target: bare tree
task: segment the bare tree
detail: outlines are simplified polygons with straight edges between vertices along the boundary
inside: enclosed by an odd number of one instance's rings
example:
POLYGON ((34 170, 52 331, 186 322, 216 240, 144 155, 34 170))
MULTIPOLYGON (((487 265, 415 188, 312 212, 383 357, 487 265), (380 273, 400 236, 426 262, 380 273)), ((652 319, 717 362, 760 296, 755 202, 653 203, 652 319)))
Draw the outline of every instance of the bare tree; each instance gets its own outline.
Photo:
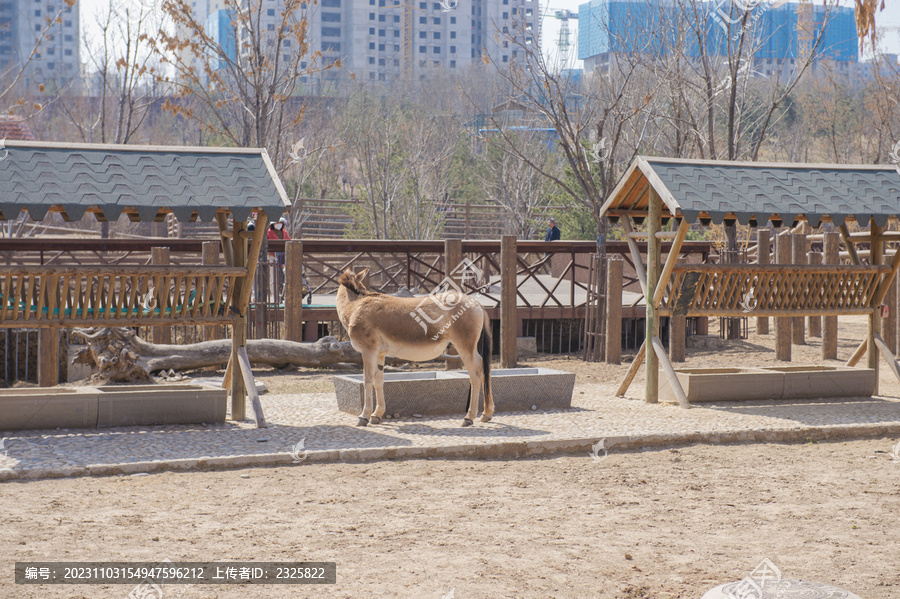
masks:
POLYGON ((172 75, 160 75, 163 81, 172 86, 179 97, 166 103, 165 108, 175 114, 197 123, 208 136, 242 147, 266 147, 277 167, 289 159, 290 146, 297 141, 289 138, 288 133, 296 129, 303 117, 302 103, 296 94, 302 79, 342 65, 339 59, 326 59, 320 51, 310 52, 308 25, 309 13, 315 5, 304 0, 284 0, 278 4, 277 14, 272 16, 267 12, 272 3, 261 0, 224 0, 223 5, 231 23, 215 38, 198 19, 189 0, 166 0, 162 8, 173 24, 172 32, 162 29, 152 41, 156 52, 170 67, 172 75))
MULTIPOLYGON (((544 224, 555 186, 551 181, 518 157, 488 144, 481 154, 483 168, 480 172, 480 179, 486 198, 502 207, 505 218, 505 233, 515 235, 521 239, 532 239, 544 224)), ((529 162, 539 165, 542 170, 562 176, 560 158, 550 148, 546 138, 533 131, 524 131, 516 135, 519 139, 516 144, 522 153, 529 155, 529 162)))

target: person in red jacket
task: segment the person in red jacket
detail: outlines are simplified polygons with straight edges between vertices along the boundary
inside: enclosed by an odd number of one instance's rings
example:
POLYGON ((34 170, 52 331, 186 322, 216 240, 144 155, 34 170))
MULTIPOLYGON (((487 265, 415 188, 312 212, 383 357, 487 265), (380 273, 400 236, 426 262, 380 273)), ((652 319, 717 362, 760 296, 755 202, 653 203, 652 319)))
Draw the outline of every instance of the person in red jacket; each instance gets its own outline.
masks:
MULTIPOLYGON (((271 240, 273 239, 290 240, 291 238, 287 230, 287 219, 283 216, 276 222, 271 224, 267 232, 267 239, 271 240)), ((276 289, 283 289, 284 283, 284 276, 285 252, 269 252, 269 257, 274 257, 278 267, 276 270, 277 284, 276 289)))

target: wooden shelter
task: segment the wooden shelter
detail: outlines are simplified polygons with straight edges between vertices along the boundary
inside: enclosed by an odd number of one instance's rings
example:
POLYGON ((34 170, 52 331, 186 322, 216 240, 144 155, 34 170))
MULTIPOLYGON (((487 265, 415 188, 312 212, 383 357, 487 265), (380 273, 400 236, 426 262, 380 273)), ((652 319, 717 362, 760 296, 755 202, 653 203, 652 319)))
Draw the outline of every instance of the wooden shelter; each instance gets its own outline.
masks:
POLYGON ((246 351, 246 319, 253 278, 268 219, 278 219, 290 203, 265 149, 186 147, 160 147, 7 141, 0 155, 0 219, 15 219, 23 209, 37 222, 51 213, 60 213, 66 221, 76 221, 91 213, 100 221, 115 221, 124 213, 133 221, 162 222, 170 212, 183 222, 199 220, 216 222, 224 256, 224 266, 0 266, 0 328, 40 328, 39 378, 43 386, 57 385, 58 351, 57 334, 59 327, 170 326, 185 324, 232 324, 232 353, 224 384, 231 389, 233 419, 244 419, 247 394, 251 398, 258 425, 265 425, 246 351), (246 230, 252 213, 256 213, 255 231, 246 230), (239 368, 242 376, 232 376, 233 369, 239 368))
MULTIPOLYGON (((647 365, 645 401, 658 402, 658 369, 661 364, 682 407, 690 407, 658 336, 660 317, 684 315, 730 317, 752 315, 782 317, 863 314, 869 316, 868 335, 849 363, 853 364, 867 351, 867 366, 877 371, 881 324, 881 305, 900 266, 900 249, 894 253, 889 265, 884 263, 885 240, 900 240, 900 233, 883 231, 888 221, 900 216, 900 172, 894 166, 868 166, 750 163, 639 157, 634 160, 600 210, 611 219, 621 219, 646 298, 646 339, 618 391, 623 396, 645 358, 647 365), (791 225, 804 220, 814 227, 828 221, 838 228, 849 252, 851 265, 718 264, 704 265, 680 265, 675 262, 691 223, 739 223, 745 225, 791 225), (634 239, 648 239, 647 264, 645 271, 634 239), (862 242, 870 245, 869 264, 861 263, 854 244, 862 242), (868 234, 851 236, 846 223, 851 220, 869 228, 868 234), (661 263, 660 241, 672 238, 673 246, 665 263, 661 263), (634 221, 647 222, 646 232, 634 231, 634 221), (662 221, 674 218, 672 231, 662 231, 662 221)), ((896 375, 900 376, 896 361, 887 349, 881 351, 896 375)))

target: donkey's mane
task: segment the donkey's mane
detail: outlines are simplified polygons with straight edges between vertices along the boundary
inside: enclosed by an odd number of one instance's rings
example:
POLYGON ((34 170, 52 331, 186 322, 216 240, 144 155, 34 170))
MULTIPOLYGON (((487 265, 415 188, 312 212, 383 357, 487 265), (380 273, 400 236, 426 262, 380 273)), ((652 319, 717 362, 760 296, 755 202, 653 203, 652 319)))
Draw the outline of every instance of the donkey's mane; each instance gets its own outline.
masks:
POLYGON ((384 295, 384 294, 368 290, 361 290, 356 287, 354 283, 353 276, 351 273, 345 271, 340 276, 338 280, 339 285, 344 286, 354 293, 361 296, 378 295, 384 295))

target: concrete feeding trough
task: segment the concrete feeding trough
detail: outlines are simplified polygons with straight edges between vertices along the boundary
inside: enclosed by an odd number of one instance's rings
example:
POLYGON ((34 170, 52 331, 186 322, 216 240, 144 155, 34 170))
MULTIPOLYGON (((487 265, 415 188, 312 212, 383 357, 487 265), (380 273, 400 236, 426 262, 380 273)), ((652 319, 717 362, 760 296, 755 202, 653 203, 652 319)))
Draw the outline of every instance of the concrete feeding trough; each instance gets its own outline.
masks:
POLYGON ((98 394, 95 388, 61 388, 49 393, 47 389, 7 389, 0 391, 0 430, 14 430, 56 428, 93 428, 97 425, 98 394))
POLYGON ((874 369, 839 366, 798 365, 794 366, 766 367, 762 370, 784 373, 784 384, 783 399, 801 399, 843 397, 871 397, 874 392, 876 379, 874 369))
MULTIPOLYGON (((676 375, 690 403, 725 401, 756 400, 780 398, 783 391, 783 374, 751 368, 697 368, 676 370, 676 375)), ((660 378, 660 399, 664 401, 677 401, 667 378, 661 373, 660 378)))
MULTIPOLYGON (((386 413, 408 416, 414 414, 459 414, 466 411, 469 395, 469 375, 464 371, 425 371, 406 373, 385 373, 384 386, 386 413)), ((570 407, 576 374, 541 368, 492 369, 491 383, 496 412, 531 410, 533 405, 538 409, 558 409, 570 407)), ((360 414, 364 404, 363 374, 334 376, 334 384, 339 410, 353 414, 360 414)))
POLYGON ((193 384, 175 385, 105 386, 96 388, 98 394, 97 427, 133 426, 175 424, 221 423, 225 421, 227 405, 227 390, 193 384))
MULTIPOLYGON (((706 368, 677 370, 676 375, 690 403, 727 401, 782 400, 845 397, 871 397, 875 387, 875 373, 873 369, 837 366, 798 365, 794 366, 749 368, 706 368)), ((670 384, 661 374, 660 399, 664 401, 677 401, 670 384)))
POLYGON ((225 421, 227 392, 223 389, 194 384, 172 385, 109 386, 47 389, 13 389, 0 391, 0 430, 44 429, 49 428, 92 428, 120 426, 212 423, 225 421))

